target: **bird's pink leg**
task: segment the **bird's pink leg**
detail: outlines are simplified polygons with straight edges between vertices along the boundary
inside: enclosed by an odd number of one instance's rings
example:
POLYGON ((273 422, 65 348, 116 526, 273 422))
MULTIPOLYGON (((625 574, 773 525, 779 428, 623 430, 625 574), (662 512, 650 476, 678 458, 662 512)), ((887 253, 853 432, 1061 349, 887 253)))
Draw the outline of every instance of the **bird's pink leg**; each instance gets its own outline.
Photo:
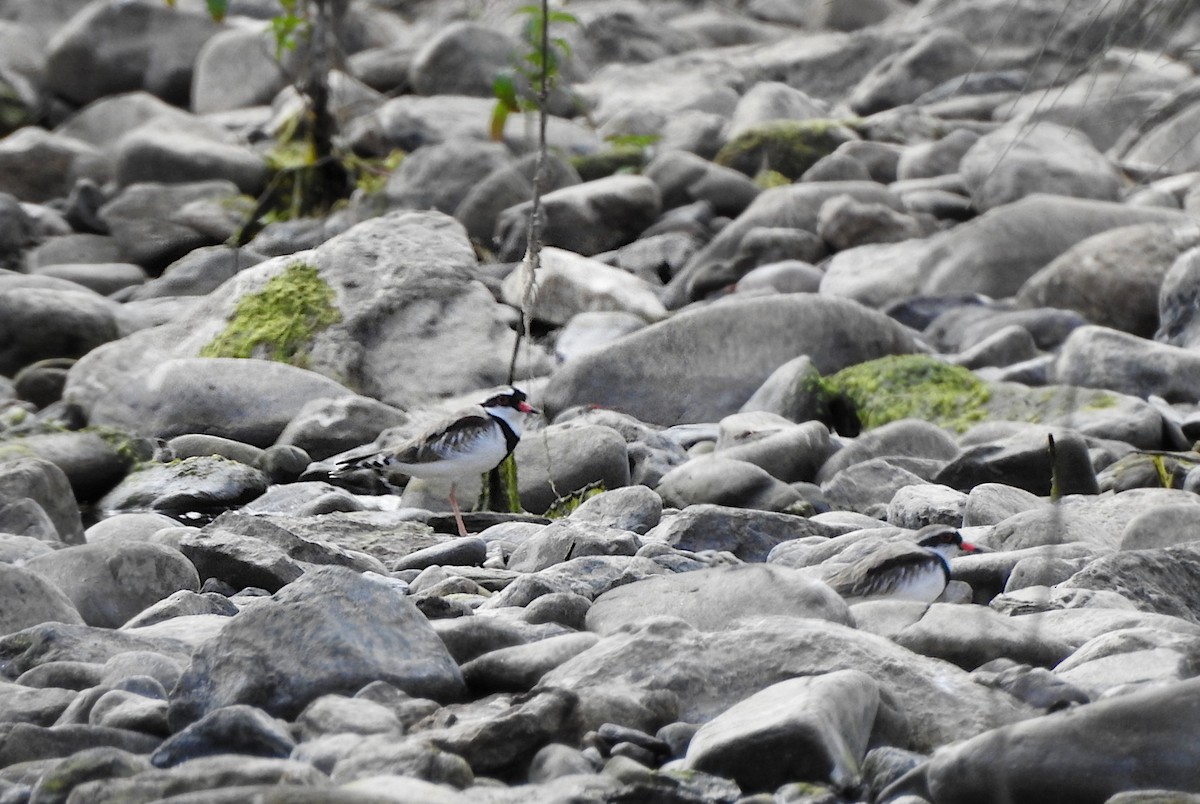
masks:
POLYGON ((452 482, 449 494, 449 501, 452 507, 459 533, 461 537, 466 537, 468 534, 455 494, 456 486, 456 482, 452 482))

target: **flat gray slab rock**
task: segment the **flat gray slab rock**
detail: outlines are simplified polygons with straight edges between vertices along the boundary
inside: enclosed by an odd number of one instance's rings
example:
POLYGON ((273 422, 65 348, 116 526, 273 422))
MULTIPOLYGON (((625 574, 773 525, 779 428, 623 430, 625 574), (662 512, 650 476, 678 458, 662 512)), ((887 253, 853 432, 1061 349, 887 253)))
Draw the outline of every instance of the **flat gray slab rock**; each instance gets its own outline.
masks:
POLYGON ((1007 551, 1036 546, 1082 542, 1104 549, 1117 549, 1127 526, 1133 519, 1147 511, 1163 506, 1198 502, 1193 494, 1176 489, 1141 488, 1125 491, 1111 496, 1073 495, 1066 498, 1057 506, 1046 505, 1017 513, 996 524, 986 540, 987 545, 1007 551))
POLYGON ((152 510, 177 513, 199 510, 207 511, 240 505, 255 499, 267 490, 268 478, 257 469, 242 463, 218 456, 193 457, 170 463, 148 463, 128 475, 97 503, 101 510, 107 512, 152 510))
POLYGON ((846 625, 852 624, 849 608, 841 598, 827 586, 789 568, 770 565, 743 565, 715 568, 649 579, 613 589, 595 600, 586 617, 587 629, 605 635, 652 617, 663 615, 680 618, 699 630, 710 631, 736 629, 749 620, 773 615, 823 619, 846 625))
POLYGON ((739 701, 781 680, 848 669, 872 668, 886 703, 880 711, 877 729, 899 745, 921 752, 1030 715, 1010 696, 978 686, 966 672, 942 660, 924 658, 880 637, 824 620, 769 616, 745 627, 722 631, 699 631, 677 618, 659 617, 602 639, 598 644, 542 677, 541 687, 564 687, 584 696, 652 699, 668 692, 677 702, 680 721, 705 723, 739 701))
POLYGON ((744 561, 751 562, 763 562, 778 544, 809 536, 831 537, 843 532, 845 528, 834 528, 797 515, 708 504, 691 505, 667 519, 647 534, 647 541, 662 541, 678 549, 696 552, 704 550, 728 551, 744 561))
POLYGON ((576 405, 598 405, 627 413, 643 421, 662 425, 714 421, 738 410, 779 365, 806 353, 823 374, 885 355, 915 352, 918 348, 912 332, 881 314, 848 300, 801 294, 730 301, 685 312, 613 342, 606 351, 584 355, 560 368, 552 377, 543 398, 548 417, 576 405))
POLYGON ((972 670, 993 659, 1006 658, 1022 663, 1051 668, 1071 654, 1072 647, 1061 640, 1039 631, 1035 624, 1018 617, 1008 618, 984 606, 933 603, 919 621, 902 629, 891 638, 900 645, 923 655, 945 659, 967 670, 972 670))

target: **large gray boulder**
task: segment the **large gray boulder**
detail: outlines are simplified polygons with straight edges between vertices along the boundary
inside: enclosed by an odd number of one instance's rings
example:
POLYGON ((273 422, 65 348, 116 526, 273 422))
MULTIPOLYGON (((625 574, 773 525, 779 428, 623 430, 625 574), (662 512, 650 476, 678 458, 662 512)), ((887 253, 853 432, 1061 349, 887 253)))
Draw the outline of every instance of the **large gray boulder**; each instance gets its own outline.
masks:
POLYGON ((966 37, 956 31, 944 29, 934 29, 905 51, 876 64, 849 96, 848 103, 855 113, 866 115, 915 101, 918 97, 947 80, 971 71, 976 67, 980 54, 966 37))
POLYGON ((0 374, 14 376, 23 368, 43 359, 81 357, 91 350, 120 337, 119 306, 110 300, 81 286, 76 290, 62 290, 45 287, 27 286, 18 281, 4 281, 0 278, 0 374))
POLYGON ((1039 122, 1032 124, 1009 124, 980 138, 963 156, 959 168, 976 208, 985 211, 1036 193, 1051 193, 1056 195, 1112 201, 1118 200, 1123 181, 1115 166, 1102 155, 1083 134, 1055 123, 1039 122))
POLYGON ((431 144, 418 149, 404 159, 388 180, 384 193, 391 209, 433 209, 452 214, 470 193, 489 175, 512 165, 514 159, 510 151, 503 144, 466 137, 454 137, 443 142, 431 144))
POLYGON ((918 348, 914 333, 893 320, 849 300, 802 294, 729 301, 681 314, 614 341, 606 350, 581 356, 554 373, 542 399, 550 417, 574 405, 597 405, 627 413, 641 420, 664 425, 715 421, 738 410, 777 367, 806 353, 823 374, 885 355, 916 352, 918 348))
POLYGON ((446 700, 461 698, 465 691, 461 673, 426 619, 402 591, 381 578, 373 579, 344 568, 330 567, 311 571, 267 600, 238 614, 215 638, 198 649, 171 697, 170 720, 176 730, 223 706, 249 703, 279 717, 295 718, 311 700, 332 693, 352 694, 373 681, 383 680, 413 695, 446 700))
POLYGON ((694 504, 667 518, 647 533, 646 542, 661 541, 679 550, 695 552, 710 551, 727 551, 745 562, 764 562, 778 544, 810 537, 827 538, 837 535, 839 530, 800 516, 710 504, 694 504))
POLYGON ((1052 307, 1075 310, 1094 324, 1120 330, 1145 338, 1153 337, 1159 326, 1160 308, 1160 289, 1180 255, 1200 244, 1200 224, 1175 225, 1146 223, 1106 231, 1088 238, 1073 246, 1027 280, 1017 294, 1017 303, 1025 307, 1052 307))
POLYGON ((195 567, 177 550, 163 545, 146 542, 110 542, 79 545, 34 558, 27 563, 28 568, 46 578, 65 594, 88 625, 111 628, 119 627, 141 611, 180 590, 198 591, 200 583, 195 567))
POLYGON ((1193 134, 1200 119, 1200 87, 1193 81, 1183 83, 1178 92, 1158 102, 1119 138, 1113 149, 1124 164, 1171 173, 1182 173, 1200 168, 1200 148, 1193 134))
POLYGON ((1074 330, 1064 343, 1055 363, 1056 378, 1060 383, 1096 388, 1103 388, 1143 398, 1153 394, 1172 402, 1191 402, 1200 397, 1200 356, 1195 351, 1145 339, 1124 332, 1097 326, 1085 326, 1074 330))
POLYGON ((33 570, 0 562, 0 591, 7 603, 0 615, 0 635, 10 634, 44 622, 60 622, 70 624, 82 624, 83 620, 69 598, 62 590, 33 570))
POLYGON ((1156 340, 1170 345, 1191 348, 1200 345, 1200 330, 1197 312, 1200 293, 1200 246, 1180 253, 1167 271, 1160 284, 1157 309, 1159 326, 1153 336, 1156 340))
POLYGON ((265 32, 246 29, 234 29, 220 32, 204 43, 196 58, 191 86, 191 108, 199 115, 267 104, 287 85, 286 73, 272 56, 270 38, 265 32))
POLYGON ((98 0, 83 7, 51 40, 48 46, 46 81, 50 90, 76 104, 84 105, 103 96, 131 90, 144 89, 172 103, 186 106, 191 88, 193 66, 203 45, 224 27, 202 12, 184 12, 151 0, 133 0, 117 3, 98 0))
POLYGON ((86 406, 91 424, 115 426, 132 433, 167 439, 186 433, 204 433, 226 437, 263 447, 270 446, 305 405, 313 401, 351 396, 350 390, 325 376, 286 364, 261 359, 195 358, 169 359, 142 374, 140 383, 110 382, 115 378, 102 374, 89 374, 85 365, 77 379, 69 377, 69 398, 86 406))
POLYGON ((880 703, 879 683, 862 670, 850 669, 811 677, 789 679, 770 686, 734 706, 700 728, 687 747, 687 763, 690 767, 734 779, 744 791, 770 791, 795 780, 826 782, 840 789, 852 788, 860 782, 860 770, 880 703))
MULTIPOLYGON (((71 369, 65 396, 89 412, 132 393, 131 387, 146 382, 174 358, 240 356, 273 357, 299 364, 328 378, 328 392, 295 394, 287 382, 276 387, 280 429, 309 399, 339 397, 341 384, 400 407, 504 383, 515 335, 508 325, 510 314, 476 278, 474 253, 459 223, 437 212, 399 212, 366 221, 308 252, 273 259, 242 271, 171 323, 138 333, 93 351, 71 369), (280 303, 300 305, 291 315, 309 316, 310 326, 287 341, 270 333, 280 303)), ((280 366, 277 371, 296 373, 294 381, 305 375, 298 368, 280 366)))
POLYGON ((231 237, 244 221, 232 203, 239 194, 237 184, 221 179, 186 182, 177 176, 174 184, 161 181, 136 183, 128 186, 99 209, 99 218, 115 240, 125 261, 135 263, 156 272, 199 247, 219 244, 231 237))
POLYGON ((32 503, 42 510, 57 532, 57 539, 70 544, 83 543, 84 531, 79 507, 75 500, 68 477, 56 464, 38 457, 10 457, 0 462, 0 509, 16 503, 32 503))
POLYGON ((205 136, 202 128, 187 130, 170 125, 147 124, 128 133, 115 144, 115 178, 123 186, 147 182, 179 183, 212 180, 228 180, 242 192, 252 195, 261 194, 271 174, 266 159, 248 146, 205 136))
POLYGON ((1076 243, 1106 230, 1143 222, 1188 223, 1191 218, 1179 210, 1129 206, 1108 201, 1066 197, 1037 193, 1012 203, 1001 206, 936 238, 936 247, 923 259, 921 292, 930 295, 976 292, 999 298, 1014 295, 1031 276, 1076 243))
POLYGON ((1123 790, 1153 789, 1200 793, 1200 780, 1194 771, 1200 762, 1200 745, 1188 737, 1200 711, 1200 680, 1195 678, 1105 700, 988 732, 942 751, 922 770, 936 804, 965 804, 992 799, 999 790, 1013 801, 1052 801, 1070 804, 1105 801, 1123 790))
MULTIPOLYGON (((543 221, 541 233, 545 245, 555 246, 587 256, 593 256, 631 243, 656 220, 662 209, 661 193, 654 182, 643 176, 613 175, 562 188, 546 194, 541 199, 543 221)), ((497 218, 495 231, 499 258, 511 261, 520 260, 526 251, 526 235, 532 211, 532 201, 524 201, 501 212, 497 218)))
POLYGON ((70 136, 48 132, 37 126, 27 126, 0 140, 0 192, 9 193, 25 201, 41 203, 52 199, 67 197, 75 183, 82 178, 103 181, 109 176, 110 166, 97 149, 70 136))
POLYGON ((409 69, 409 79, 416 93, 423 95, 450 95, 491 96, 493 83, 497 74, 507 69, 519 58, 520 42, 495 26, 477 22, 456 22, 440 29, 421 46, 413 56, 409 69))
POLYGON ((1200 624, 1200 585, 1197 581, 1200 564, 1200 550, 1194 542, 1170 547, 1126 550, 1096 559, 1061 584, 1059 588, 1109 590, 1117 592, 1134 602, 1138 609, 1176 616, 1200 624))

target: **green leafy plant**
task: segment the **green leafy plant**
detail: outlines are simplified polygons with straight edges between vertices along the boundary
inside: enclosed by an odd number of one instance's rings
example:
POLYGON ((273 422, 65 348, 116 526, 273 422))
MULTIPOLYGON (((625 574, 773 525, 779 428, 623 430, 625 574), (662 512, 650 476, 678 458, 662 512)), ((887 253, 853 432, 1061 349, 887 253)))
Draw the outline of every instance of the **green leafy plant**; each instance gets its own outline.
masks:
POLYGON ((518 8, 515 13, 526 15, 524 38, 529 47, 512 71, 501 73, 493 80, 493 93, 497 100, 490 119, 489 134, 493 140, 500 141, 508 118, 511 113, 543 110, 550 91, 560 77, 560 62, 571 55, 570 45, 565 38, 549 36, 550 26, 555 23, 566 24, 578 24, 577 18, 567 12, 548 9, 548 3, 544 2, 539 5, 529 5, 518 8), (521 86, 540 87, 536 94, 521 91, 521 86))
POLYGON ((558 519, 567 517, 581 505, 589 499, 606 491, 603 481, 597 480, 582 487, 566 495, 558 497, 547 510, 544 515, 551 519, 558 519))
MULTIPOLYGON (((271 21, 271 29, 276 42, 275 56, 277 61, 282 60, 285 51, 295 51, 300 40, 310 37, 312 29, 312 24, 307 14, 299 6, 299 0, 278 0, 284 13, 273 17, 271 21)), ((214 0, 209 0, 210 6, 214 0)))
MULTIPOLYGON (((548 117, 547 107, 550 91, 560 74, 560 58, 570 56, 569 44, 563 39, 550 36, 552 24, 578 24, 575 16, 561 11, 551 11, 547 0, 541 0, 541 4, 523 6, 516 12, 526 15, 525 38, 531 47, 515 70, 536 90, 534 96, 522 98, 513 74, 498 76, 493 86, 497 100, 490 123, 490 136, 496 140, 501 140, 508 114, 523 110, 537 111, 538 135, 530 214, 527 227, 526 255, 521 268, 524 278, 521 309, 521 325, 514 342, 508 373, 508 383, 514 382, 520 345, 532 339, 532 311, 535 289, 534 278, 540 265, 542 214, 541 198, 546 172, 547 144, 546 133, 548 117)), ((495 491, 490 497, 493 506, 512 512, 519 512, 521 508, 517 492, 517 475, 515 462, 510 457, 506 463, 489 473, 487 487, 495 491)))
MULTIPOLYGON (((278 144, 268 158, 274 176, 233 243, 244 246, 267 222, 324 214, 349 197, 356 185, 356 176, 335 145, 337 123, 331 109, 329 79, 337 47, 337 30, 342 18, 335 0, 276 0, 280 12, 269 21, 276 60, 282 62, 285 53, 297 51, 301 42, 307 45, 298 75, 291 77, 291 83, 304 104, 304 109, 278 138, 278 144)), ((205 0, 208 13, 217 22, 223 21, 229 9, 229 0, 205 0)), ((165 0, 168 6, 174 6, 177 0, 165 0)))
MULTIPOLYGON (((215 21, 219 22, 223 21, 227 13, 229 4, 229 0, 206 0, 206 4, 209 14, 215 21)), ((167 6, 174 8, 176 5, 176 0, 165 0, 167 6)))
POLYGON ((1154 454, 1151 458, 1152 463, 1156 471, 1161 487, 1165 489, 1170 489, 1174 487, 1172 472, 1167 466, 1162 455, 1154 454))

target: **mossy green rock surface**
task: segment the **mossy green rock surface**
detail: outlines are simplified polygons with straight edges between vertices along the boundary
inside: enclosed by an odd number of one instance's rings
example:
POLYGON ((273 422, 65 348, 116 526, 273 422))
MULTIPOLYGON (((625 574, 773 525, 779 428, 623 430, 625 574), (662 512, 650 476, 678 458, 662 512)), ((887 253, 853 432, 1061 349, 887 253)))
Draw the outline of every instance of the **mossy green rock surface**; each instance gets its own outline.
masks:
POLYGON ((853 131, 841 122, 832 120, 785 120, 768 122, 737 135, 720 150, 714 160, 716 164, 733 168, 752 177, 763 171, 775 171, 790 180, 797 179, 821 158, 831 153, 843 143, 857 138, 853 131))

